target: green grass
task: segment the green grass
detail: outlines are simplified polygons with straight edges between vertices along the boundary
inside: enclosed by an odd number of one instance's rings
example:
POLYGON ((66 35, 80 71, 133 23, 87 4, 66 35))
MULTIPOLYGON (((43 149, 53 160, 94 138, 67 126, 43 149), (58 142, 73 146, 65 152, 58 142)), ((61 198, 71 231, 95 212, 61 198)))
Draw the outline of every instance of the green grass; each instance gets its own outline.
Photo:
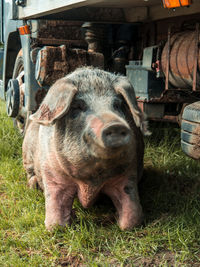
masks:
POLYGON ((1 101, 0 106, 0 266, 49 266, 185 266, 200 266, 200 168, 199 163, 185 156, 180 148, 180 130, 172 126, 168 127, 164 124, 152 124, 152 136, 146 139, 145 166, 144 178, 140 185, 140 196, 145 215, 144 224, 131 231, 121 231, 116 224, 114 217, 115 210, 109 200, 98 203, 88 210, 83 209, 77 201, 73 204, 76 211, 77 217, 72 226, 64 230, 58 229, 51 233, 45 230, 44 221, 44 197, 41 191, 27 189, 26 177, 22 164, 21 148, 22 140, 18 133, 14 130, 12 121, 6 117, 4 105, 1 101))

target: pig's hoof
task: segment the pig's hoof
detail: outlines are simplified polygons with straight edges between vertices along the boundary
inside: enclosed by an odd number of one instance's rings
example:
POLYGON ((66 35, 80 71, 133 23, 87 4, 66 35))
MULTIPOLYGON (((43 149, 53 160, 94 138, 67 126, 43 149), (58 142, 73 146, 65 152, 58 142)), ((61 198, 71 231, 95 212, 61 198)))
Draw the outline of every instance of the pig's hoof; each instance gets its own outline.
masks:
POLYGON ((137 226, 141 225, 143 219, 143 215, 141 214, 142 215, 131 217, 133 218, 121 218, 118 220, 118 224, 121 230, 130 230, 137 226))
POLYGON ((134 223, 136 222, 121 222, 119 221, 118 223, 121 230, 131 230, 135 227, 141 224, 139 223, 141 222, 134 223))
POLYGON ((55 230, 55 229, 64 230, 64 228, 67 226, 65 225, 55 224, 51 224, 49 225, 45 224, 47 230, 51 232, 55 230))
POLYGON ((54 220, 56 221, 51 221, 45 220, 45 225, 47 230, 52 231, 56 228, 63 229, 67 226, 71 226, 72 220, 73 220, 73 216, 74 214, 75 216, 75 212, 73 215, 73 211, 71 214, 71 216, 66 216, 69 218, 65 219, 61 220, 63 221, 57 220, 59 221, 54 220))
POLYGON ((48 231, 52 231, 57 228, 62 229, 64 229, 66 225, 67 224, 55 223, 49 223, 45 222, 45 226, 48 231))
POLYGON ((37 189, 38 187, 37 177, 36 176, 33 176, 29 179, 28 183, 28 187, 32 189, 37 189))

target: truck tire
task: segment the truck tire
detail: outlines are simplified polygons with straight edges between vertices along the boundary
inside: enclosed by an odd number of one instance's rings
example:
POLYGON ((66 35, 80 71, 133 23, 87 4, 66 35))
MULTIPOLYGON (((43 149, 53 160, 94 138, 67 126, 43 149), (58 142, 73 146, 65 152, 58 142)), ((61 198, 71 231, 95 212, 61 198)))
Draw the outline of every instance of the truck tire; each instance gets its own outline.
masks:
POLYGON ((22 72, 24 69, 24 64, 22 50, 20 50, 17 56, 14 67, 13 72, 13 76, 11 77, 15 79, 16 78, 17 78, 21 71, 22 72))
MULTIPOLYGON (((21 89, 24 85, 24 62, 23 58, 22 49, 21 49, 18 54, 16 58, 15 64, 14 66, 12 78, 18 80, 21 89)), ((15 126, 23 136, 25 127, 25 123, 26 119, 23 117, 19 115, 18 117, 13 119, 14 128, 15 126)), ((23 93, 21 91, 20 89, 20 94, 23 93)), ((20 101, 21 102, 21 97, 20 95, 20 101)), ((21 107, 22 103, 19 104, 21 107)))
POLYGON ((193 103, 185 107, 183 114, 181 126, 181 146, 183 151, 190 157, 194 159, 200 159, 200 101, 193 103))

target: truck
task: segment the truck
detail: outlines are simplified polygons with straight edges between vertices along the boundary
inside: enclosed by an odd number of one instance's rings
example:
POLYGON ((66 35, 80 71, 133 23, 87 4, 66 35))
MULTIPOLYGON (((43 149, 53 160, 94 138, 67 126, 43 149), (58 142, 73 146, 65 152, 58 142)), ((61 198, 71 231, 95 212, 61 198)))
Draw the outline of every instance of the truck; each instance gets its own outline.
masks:
POLYGON ((200 0, 71 0, 54 1, 48 0, 44 1, 34 0, 0 0, 0 40, 2 45, 0 49, 0 98, 6 101, 7 115, 12 118, 15 124, 22 134, 25 131, 29 116, 36 111, 51 85, 57 80, 81 66, 92 66, 127 76, 134 88, 139 106, 147 115, 149 120, 176 122, 181 125, 181 143, 183 151, 192 158, 200 159, 200 50, 199 46, 200 0))

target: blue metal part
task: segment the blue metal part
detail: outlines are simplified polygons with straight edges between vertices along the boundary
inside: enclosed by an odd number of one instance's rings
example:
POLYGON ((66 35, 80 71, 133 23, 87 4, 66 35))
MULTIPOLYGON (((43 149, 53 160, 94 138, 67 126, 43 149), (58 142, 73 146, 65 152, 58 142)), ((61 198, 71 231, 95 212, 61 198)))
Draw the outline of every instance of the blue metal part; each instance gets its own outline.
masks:
POLYGON ((139 97, 139 100, 145 100, 149 101, 151 98, 160 97, 162 92, 164 91, 164 85, 165 87, 163 80, 160 78, 156 78, 156 76, 155 72, 147 70, 147 69, 142 66, 142 61, 130 61, 128 66, 127 64, 126 69, 126 74, 133 86, 137 97, 139 97))
POLYGON ((2 98, 4 98, 3 87, 3 63, 4 53, 4 49, 2 48, 0 48, 0 98, 4 99, 2 98))
POLYGON ((17 32, 17 28, 23 25, 24 22, 21 20, 15 20, 16 18, 16 6, 13 0, 0 0, 0 23, 1 23, 0 27, 1 27, 0 33, 1 40, 0 40, 4 45, 3 67, 3 69, 1 66, 1 72, 2 70, 3 74, 2 78, 0 78, 0 98, 4 100, 5 100, 6 96, 6 89, 8 81, 8 80, 12 78, 12 69, 14 66, 14 61, 16 57, 19 50, 16 50, 19 48, 16 46, 16 42, 17 41, 13 42, 18 34, 17 32))
POLYGON ((40 87, 35 79, 34 75, 35 71, 35 66, 31 60, 30 50, 30 34, 25 34, 27 35, 20 35, 23 53, 24 64, 25 82, 25 96, 26 110, 28 111, 32 111, 36 109, 37 104, 35 99, 36 93, 40 87))
POLYGON ((16 6, 13 0, 5 0, 7 1, 2 1, 2 27, 4 30, 2 36, 2 40, 0 40, 4 43, 6 43, 7 40, 10 33, 16 31, 18 27, 23 25, 23 21, 21 20, 14 20, 16 19, 15 14, 16 6))
POLYGON ((17 117, 18 113, 19 113, 20 97, 19 84, 17 79, 10 79, 8 83, 8 88, 6 94, 6 102, 7 114, 9 117, 13 117, 13 118, 17 117))
POLYGON ((3 64, 4 50, 3 48, 0 48, 0 80, 2 80, 3 76, 3 64))
POLYGON ((2 43, 3 42, 2 38, 3 34, 3 0, 0 0, 0 43, 2 43))

